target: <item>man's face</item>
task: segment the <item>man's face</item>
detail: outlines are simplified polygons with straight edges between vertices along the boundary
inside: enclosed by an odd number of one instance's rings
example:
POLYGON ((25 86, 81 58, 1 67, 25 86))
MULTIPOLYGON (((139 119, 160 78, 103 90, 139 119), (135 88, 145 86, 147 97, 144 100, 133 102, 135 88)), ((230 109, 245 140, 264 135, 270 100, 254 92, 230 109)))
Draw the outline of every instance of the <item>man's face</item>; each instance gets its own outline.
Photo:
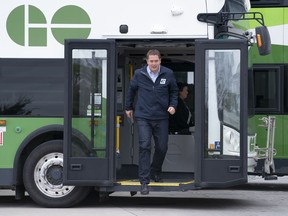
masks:
POLYGON ((149 67, 152 72, 157 72, 159 69, 161 63, 161 59, 157 56, 159 55, 149 55, 148 60, 147 58, 147 63, 149 67))

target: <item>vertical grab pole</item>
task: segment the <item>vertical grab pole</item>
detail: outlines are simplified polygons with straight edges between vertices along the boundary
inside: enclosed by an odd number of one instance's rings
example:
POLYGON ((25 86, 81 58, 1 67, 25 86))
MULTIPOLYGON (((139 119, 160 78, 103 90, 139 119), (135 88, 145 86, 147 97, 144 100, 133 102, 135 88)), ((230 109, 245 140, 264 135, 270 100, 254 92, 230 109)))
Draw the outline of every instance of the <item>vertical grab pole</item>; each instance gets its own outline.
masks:
POLYGON ((120 157, 120 128, 121 118, 122 117, 118 116, 116 118, 116 155, 117 165, 117 169, 120 169, 121 168, 120 157))
POLYGON ((131 63, 129 65, 129 75, 130 81, 132 79, 133 75, 133 67, 131 63))
MULTIPOLYGON (((131 132, 130 130, 131 136, 131 145, 130 152, 131 162, 133 165, 134 153, 134 116, 132 116, 131 120, 130 118, 131 122, 130 121, 131 125, 131 132)), ((129 76, 130 80, 132 79, 133 75, 133 67, 131 63, 129 65, 129 76)))

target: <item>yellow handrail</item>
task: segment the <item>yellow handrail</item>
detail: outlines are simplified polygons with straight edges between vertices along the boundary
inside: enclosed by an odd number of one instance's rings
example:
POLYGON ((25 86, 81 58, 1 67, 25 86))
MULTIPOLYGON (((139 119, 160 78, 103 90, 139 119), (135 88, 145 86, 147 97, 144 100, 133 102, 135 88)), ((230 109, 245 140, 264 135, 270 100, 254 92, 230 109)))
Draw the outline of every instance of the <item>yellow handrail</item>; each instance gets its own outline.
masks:
POLYGON ((131 80, 133 76, 133 68, 132 64, 129 64, 129 74, 130 78, 129 76, 130 80, 131 80))
POLYGON ((117 116, 116 121, 116 153, 120 153, 120 130, 121 116, 117 116))

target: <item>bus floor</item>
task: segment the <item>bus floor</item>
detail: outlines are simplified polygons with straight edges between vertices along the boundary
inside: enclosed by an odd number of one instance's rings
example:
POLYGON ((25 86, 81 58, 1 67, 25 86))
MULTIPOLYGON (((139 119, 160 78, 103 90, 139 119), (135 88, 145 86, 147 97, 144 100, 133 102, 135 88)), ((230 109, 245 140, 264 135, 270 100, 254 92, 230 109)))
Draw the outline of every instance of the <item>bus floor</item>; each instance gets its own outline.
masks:
MULTIPOLYGON (((149 184, 149 187, 151 191, 184 191, 188 189, 192 189, 194 186, 194 173, 172 172, 164 172, 160 174, 163 181, 164 182, 155 182, 151 180, 149 184)), ((121 168, 117 170, 117 179, 115 183, 115 189, 118 191, 139 191, 141 185, 138 178, 138 166, 134 165, 126 165, 121 167, 121 168)))

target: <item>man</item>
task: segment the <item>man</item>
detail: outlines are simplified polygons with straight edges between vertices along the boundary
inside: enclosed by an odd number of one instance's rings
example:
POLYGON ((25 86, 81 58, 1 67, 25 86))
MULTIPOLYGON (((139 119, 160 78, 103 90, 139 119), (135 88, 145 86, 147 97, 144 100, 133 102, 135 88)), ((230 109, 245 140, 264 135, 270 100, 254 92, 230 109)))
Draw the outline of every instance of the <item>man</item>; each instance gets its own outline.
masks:
POLYGON ((150 178, 156 182, 161 182, 162 180, 160 176, 163 162, 165 158, 168 147, 169 114, 173 115, 176 110, 178 98, 178 87, 172 70, 161 65, 161 55, 159 51, 154 49, 155 50, 149 50, 146 56, 147 65, 140 69, 136 70, 130 84, 126 100, 126 113, 129 118, 133 118, 134 114, 138 128, 139 140, 139 180, 141 184, 141 194, 149 194, 148 184, 150 183, 150 178), (155 143, 155 151, 150 170, 151 141, 152 135, 155 143), (137 100, 135 110, 135 114, 133 107, 134 99, 137 92, 137 100))

